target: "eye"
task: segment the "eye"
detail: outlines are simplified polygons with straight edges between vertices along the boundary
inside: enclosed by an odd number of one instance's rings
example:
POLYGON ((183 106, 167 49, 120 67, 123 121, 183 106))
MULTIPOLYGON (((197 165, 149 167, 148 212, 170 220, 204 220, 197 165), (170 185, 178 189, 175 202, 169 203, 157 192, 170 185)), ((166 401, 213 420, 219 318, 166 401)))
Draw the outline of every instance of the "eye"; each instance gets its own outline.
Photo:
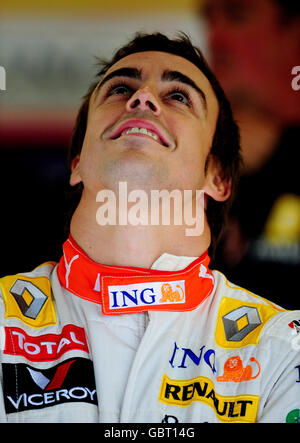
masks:
POLYGON ((174 89, 167 94, 167 97, 173 100, 175 100, 188 106, 192 105, 191 104, 191 100, 189 94, 185 91, 178 88, 177 88, 175 89, 174 89))
POLYGON ((117 83, 119 84, 114 84, 110 86, 106 94, 107 97, 114 95, 130 95, 132 92, 133 91, 131 87, 124 83, 117 83))

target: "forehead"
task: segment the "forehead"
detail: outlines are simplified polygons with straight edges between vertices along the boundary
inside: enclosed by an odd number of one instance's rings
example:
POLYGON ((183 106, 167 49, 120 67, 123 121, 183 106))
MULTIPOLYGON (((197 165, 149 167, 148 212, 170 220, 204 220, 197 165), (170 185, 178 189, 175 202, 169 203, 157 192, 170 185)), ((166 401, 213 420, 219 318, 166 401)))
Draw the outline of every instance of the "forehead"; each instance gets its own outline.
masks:
POLYGON ((111 66, 105 75, 104 78, 112 72, 118 69, 126 67, 133 67, 141 70, 143 80, 151 78, 160 81, 164 71, 168 70, 177 71, 191 78, 206 94, 208 93, 215 95, 210 83, 206 77, 198 67, 188 60, 183 57, 166 52, 154 51, 145 51, 131 54, 121 59, 111 66))

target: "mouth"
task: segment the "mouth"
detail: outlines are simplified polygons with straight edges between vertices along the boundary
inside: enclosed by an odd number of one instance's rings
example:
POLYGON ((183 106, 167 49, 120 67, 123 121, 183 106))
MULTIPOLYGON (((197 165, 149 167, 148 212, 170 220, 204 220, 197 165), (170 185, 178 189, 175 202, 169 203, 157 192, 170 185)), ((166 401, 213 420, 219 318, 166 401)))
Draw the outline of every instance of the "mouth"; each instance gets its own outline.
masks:
POLYGON ((145 136, 151 138, 158 143, 166 148, 170 147, 171 143, 168 139, 168 137, 164 134, 162 130, 152 123, 148 121, 144 120, 128 120, 116 128, 111 134, 110 139, 116 140, 122 136, 132 135, 137 136, 145 136))

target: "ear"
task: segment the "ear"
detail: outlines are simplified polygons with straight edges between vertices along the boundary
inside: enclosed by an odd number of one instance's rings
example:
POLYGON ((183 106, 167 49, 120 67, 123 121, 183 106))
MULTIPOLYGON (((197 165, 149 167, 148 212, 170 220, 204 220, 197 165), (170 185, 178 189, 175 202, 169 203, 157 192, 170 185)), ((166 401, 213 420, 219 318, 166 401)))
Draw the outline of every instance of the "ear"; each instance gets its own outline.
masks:
POLYGON ((82 181, 80 174, 80 166, 79 168, 80 162, 80 154, 79 154, 72 160, 71 167, 71 173, 69 182, 71 186, 74 186, 78 184, 82 181))
POLYGON ((205 184, 203 189, 205 193, 216 201, 222 202, 227 200, 230 197, 232 188, 232 180, 225 177, 220 164, 211 155, 208 159, 208 161, 206 173, 205 184))

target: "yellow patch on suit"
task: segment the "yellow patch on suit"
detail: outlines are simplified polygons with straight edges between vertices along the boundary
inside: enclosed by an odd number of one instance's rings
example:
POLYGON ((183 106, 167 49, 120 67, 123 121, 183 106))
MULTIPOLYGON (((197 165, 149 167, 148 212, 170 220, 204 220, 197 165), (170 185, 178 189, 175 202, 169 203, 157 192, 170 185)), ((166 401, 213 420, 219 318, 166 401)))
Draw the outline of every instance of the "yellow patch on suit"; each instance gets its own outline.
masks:
POLYGON ((51 284, 49 278, 44 276, 32 277, 21 275, 15 275, 11 276, 7 276, 0 279, 0 287, 5 306, 5 318, 16 318, 20 320, 31 327, 38 328, 56 324, 56 315, 52 297, 51 284))
POLYGON ((274 306, 268 304, 245 302, 241 300, 231 298, 223 297, 220 304, 215 334, 215 339, 218 346, 225 348, 238 348, 253 344, 258 344, 262 330, 267 322, 269 320, 280 311, 274 306))
POLYGON ((175 380, 171 379, 164 373, 160 390, 159 401, 165 404, 182 407, 190 406, 194 402, 204 403, 213 409, 218 419, 223 422, 255 422, 256 420, 259 402, 259 396, 253 395, 225 396, 218 394, 215 389, 213 382, 209 379, 201 376, 190 380, 175 380))

